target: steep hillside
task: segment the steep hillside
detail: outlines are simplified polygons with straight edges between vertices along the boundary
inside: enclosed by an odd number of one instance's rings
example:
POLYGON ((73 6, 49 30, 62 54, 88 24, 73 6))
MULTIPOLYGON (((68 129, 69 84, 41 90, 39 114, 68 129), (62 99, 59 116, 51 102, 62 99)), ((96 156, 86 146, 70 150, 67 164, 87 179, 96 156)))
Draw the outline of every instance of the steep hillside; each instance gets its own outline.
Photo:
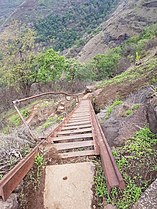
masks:
POLYGON ((120 44, 131 36, 137 34, 142 31, 144 27, 151 24, 156 22, 157 18, 157 1, 145 0, 130 0, 126 1, 123 1, 116 10, 107 21, 104 22, 101 26, 101 32, 96 35, 91 39, 89 41, 83 48, 77 57, 79 61, 84 62, 95 56, 95 55, 104 53, 109 47, 112 47, 118 44, 120 44))
MULTIPOLYGON (((5 4, 5 7, 11 8, 13 11, 4 15, 3 13, 3 17, 7 25, 11 20, 16 19, 28 24, 36 29, 38 37, 38 41, 42 42, 45 46, 52 46, 55 50, 62 51, 70 47, 74 44, 78 46, 83 45, 87 35, 92 33, 104 20, 107 15, 117 6, 119 0, 76 0, 47 0, 24 0, 21 5, 15 4, 11 3, 5 4)), ((16 3, 21 1, 16 0, 16 3)), ((3 7, 2 9, 1 9, 4 14, 3 7)))
POLYGON ((125 98, 131 94, 132 93, 136 92, 143 87, 148 86, 155 84, 156 84, 157 80, 157 47, 155 47, 152 52, 150 50, 146 57, 141 60, 141 64, 138 66, 132 66, 129 68, 124 72, 119 75, 118 75, 111 79, 100 82, 96 87, 101 88, 101 89, 95 100, 96 109, 99 111, 99 109, 103 108, 106 104, 117 99, 121 99, 125 98))

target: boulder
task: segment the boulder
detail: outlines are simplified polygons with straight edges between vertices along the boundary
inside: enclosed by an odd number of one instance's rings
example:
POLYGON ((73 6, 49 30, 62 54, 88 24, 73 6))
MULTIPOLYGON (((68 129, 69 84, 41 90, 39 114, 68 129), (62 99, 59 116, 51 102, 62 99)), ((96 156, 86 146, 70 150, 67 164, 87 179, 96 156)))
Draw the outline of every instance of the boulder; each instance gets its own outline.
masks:
POLYGON ((149 125, 150 130, 155 134, 157 134, 157 98, 155 97, 154 97, 147 102, 146 110, 147 108, 146 114, 149 125))

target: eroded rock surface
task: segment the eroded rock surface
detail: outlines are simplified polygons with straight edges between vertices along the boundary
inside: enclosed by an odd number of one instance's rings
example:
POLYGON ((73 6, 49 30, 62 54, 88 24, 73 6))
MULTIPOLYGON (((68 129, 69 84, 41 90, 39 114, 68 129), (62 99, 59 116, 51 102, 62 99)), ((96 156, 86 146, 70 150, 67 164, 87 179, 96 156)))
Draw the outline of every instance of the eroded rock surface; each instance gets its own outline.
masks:
POLYGON ((134 205, 132 209, 156 209, 157 207, 157 178, 149 187, 144 193, 138 202, 134 205))

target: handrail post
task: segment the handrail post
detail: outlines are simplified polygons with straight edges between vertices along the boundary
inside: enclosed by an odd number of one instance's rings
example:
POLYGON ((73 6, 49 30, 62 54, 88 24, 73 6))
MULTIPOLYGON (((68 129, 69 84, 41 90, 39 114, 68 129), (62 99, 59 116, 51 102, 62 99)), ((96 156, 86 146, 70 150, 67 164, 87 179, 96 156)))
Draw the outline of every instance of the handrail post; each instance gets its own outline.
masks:
POLYGON ((15 108, 22 121, 25 126, 29 131, 30 134, 33 139, 37 139, 36 138, 33 134, 29 126, 22 115, 18 108, 16 104, 20 102, 17 100, 15 101, 13 101, 14 108, 15 108))

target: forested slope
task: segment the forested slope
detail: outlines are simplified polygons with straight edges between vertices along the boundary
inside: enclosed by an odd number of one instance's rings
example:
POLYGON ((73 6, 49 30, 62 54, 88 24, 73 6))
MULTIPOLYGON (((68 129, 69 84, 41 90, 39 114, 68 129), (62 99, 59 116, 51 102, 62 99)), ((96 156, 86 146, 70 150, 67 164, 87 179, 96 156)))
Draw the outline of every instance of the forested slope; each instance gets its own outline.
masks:
POLYGON ((3 22, 7 20, 6 25, 10 23, 13 19, 21 21, 23 23, 27 23, 30 27, 34 27, 36 30, 38 38, 38 41, 43 43, 42 45, 54 47, 53 48, 58 51, 62 51, 70 47, 74 44, 78 47, 85 44, 86 38, 88 34, 93 34, 99 31, 95 31, 100 24, 104 21, 106 17, 117 5, 120 0, 69 0, 30 0, 23 1, 17 0, 13 2, 9 0, 5 2, 1 0, 0 3, 1 9, 0 9, 3 22), (13 15, 10 17, 11 13, 13 15), (21 2, 23 3, 21 6, 21 2))
POLYGON ((59 14, 53 13, 49 15, 45 18, 40 20, 35 23, 35 28, 36 28, 39 35, 39 39, 40 41, 51 40, 53 44, 55 50, 63 50, 70 47, 75 43, 79 46, 83 43, 82 37, 84 37, 98 27, 100 23, 104 21, 104 19, 106 16, 116 4, 119 1, 115 0, 84 0, 82 1, 71 1, 70 7, 67 8, 59 14))

